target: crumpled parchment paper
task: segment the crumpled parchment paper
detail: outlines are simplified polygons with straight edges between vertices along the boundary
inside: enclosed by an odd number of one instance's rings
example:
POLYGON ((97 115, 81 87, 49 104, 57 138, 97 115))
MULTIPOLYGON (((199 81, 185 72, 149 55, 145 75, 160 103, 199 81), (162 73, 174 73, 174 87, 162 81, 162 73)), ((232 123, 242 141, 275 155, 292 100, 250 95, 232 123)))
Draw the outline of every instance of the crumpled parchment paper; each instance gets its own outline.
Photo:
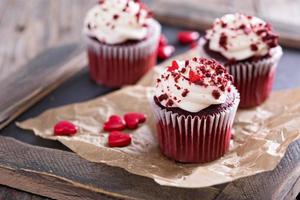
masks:
MULTIPOLYGON (((49 110, 36 117, 16 124, 21 128, 31 130, 38 136, 48 139, 58 140, 80 156, 92 162, 99 162, 123 168, 131 173, 151 178, 162 185, 190 188, 205 187, 228 182, 243 177, 274 169, 284 155, 289 144, 300 138, 300 89, 274 92, 264 104, 256 108, 247 110, 239 110, 235 119, 233 135, 229 152, 222 158, 206 164, 182 164, 169 160, 161 154, 155 137, 156 131, 151 109, 146 95, 150 91, 157 74, 162 68, 158 67, 146 75, 137 86, 130 86, 104 96, 86 102, 73 104, 49 110), (148 117, 146 123, 133 131, 127 131, 132 137, 132 143, 129 147, 117 148, 110 148, 106 145, 108 134, 102 130, 103 124, 111 114, 122 114, 135 111, 145 113, 148 117), (53 136, 53 127, 59 120, 69 120, 75 123, 79 128, 78 134, 72 137, 53 136)), ((197 54, 194 50, 179 56, 180 58, 191 57, 197 54)))

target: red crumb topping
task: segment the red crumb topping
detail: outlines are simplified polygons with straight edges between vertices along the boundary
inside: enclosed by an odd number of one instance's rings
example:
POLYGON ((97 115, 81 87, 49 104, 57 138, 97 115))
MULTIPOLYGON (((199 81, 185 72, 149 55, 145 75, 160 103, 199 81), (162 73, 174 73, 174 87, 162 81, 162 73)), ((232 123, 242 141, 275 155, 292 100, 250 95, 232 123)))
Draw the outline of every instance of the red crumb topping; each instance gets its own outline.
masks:
POLYGON ((184 90, 181 95, 183 96, 181 97, 186 97, 189 92, 189 90, 188 89, 184 89, 184 90))
POLYGON ((221 95, 219 91, 217 90, 213 90, 212 95, 215 99, 219 99, 221 95))
POLYGON ((164 81, 172 78, 174 81, 174 86, 168 85, 160 92, 164 93, 157 97, 158 101, 166 101, 166 106, 168 107, 172 106, 176 101, 177 103, 181 102, 182 98, 186 97, 190 92, 188 87, 184 87, 180 84, 179 80, 188 81, 189 85, 194 84, 204 87, 212 86, 216 88, 213 91, 211 95, 216 99, 219 99, 221 95, 221 92, 231 92, 230 84, 233 82, 233 78, 227 71, 224 66, 223 66, 214 60, 210 59, 202 58, 196 58, 196 57, 191 60, 193 61, 186 62, 182 65, 175 61, 172 62, 172 65, 167 68, 167 73, 162 74, 158 80, 157 78, 157 87, 164 81), (170 86, 181 92, 181 96, 171 96, 175 94, 171 93, 170 86))
POLYGON ((201 80, 202 76, 191 70, 189 72, 189 77, 190 81, 194 83, 201 80))
POLYGON ((116 20, 120 17, 118 16, 120 15, 116 14, 114 16, 113 14, 113 19, 116 20))
MULTIPOLYGON (((260 23, 255 25, 251 25, 250 22, 249 23, 243 24, 236 28, 231 28, 232 31, 238 31, 242 30, 246 35, 250 34, 251 32, 254 33, 261 38, 262 41, 270 48, 272 48, 278 46, 278 35, 273 32, 272 27, 269 23, 260 23)), ((220 37, 219 42, 220 47, 224 48, 226 51, 228 48, 228 36, 227 34, 223 32, 220 37)), ((215 32, 215 27, 217 27, 221 26, 222 28, 226 28, 228 25, 222 19, 218 19, 213 25, 211 29, 212 32, 215 32)), ((246 17, 249 21, 254 17, 248 15, 238 14, 237 15, 237 20, 242 17, 246 17)), ((257 45, 258 44, 253 43, 250 47, 252 51, 256 51, 258 50, 257 45)), ((205 37, 208 38, 208 32, 205 37)))
POLYGON ((179 66, 177 62, 176 61, 172 61, 172 65, 168 67, 168 71, 171 72, 179 68, 179 66))
POLYGON ((167 94, 163 94, 159 96, 158 99, 160 102, 164 100, 168 99, 168 95, 167 94))
POLYGON ((167 102, 166 106, 169 107, 171 107, 174 103, 175 102, 171 99, 170 98, 167 102))
POLYGON ((227 50, 227 40, 228 38, 226 34, 224 33, 222 33, 220 37, 219 44, 220 46, 227 50))
POLYGON ((257 45, 255 44, 251 44, 250 47, 252 51, 257 51, 258 49, 257 45))
POLYGON ((221 27, 224 28, 227 26, 227 22, 226 24, 222 19, 221 22, 221 27))

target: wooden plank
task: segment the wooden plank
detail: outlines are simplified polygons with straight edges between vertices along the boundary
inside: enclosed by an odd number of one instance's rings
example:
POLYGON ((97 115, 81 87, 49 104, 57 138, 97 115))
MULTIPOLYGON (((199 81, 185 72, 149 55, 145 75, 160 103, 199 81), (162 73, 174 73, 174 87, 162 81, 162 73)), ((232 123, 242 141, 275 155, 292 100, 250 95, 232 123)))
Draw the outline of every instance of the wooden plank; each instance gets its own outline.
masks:
POLYGON ((300 191, 300 186, 299 182, 300 176, 300 140, 291 144, 285 156, 275 170, 249 177, 240 179, 230 183, 217 186, 197 189, 189 189, 161 186, 155 183, 151 179, 131 174, 119 168, 109 166, 90 162, 83 159, 73 153, 57 150, 37 147, 22 143, 10 138, 0 137, 0 180, 0 184, 5 185, 29 192, 56 199, 145 199, 170 199, 174 200, 179 199, 184 199, 191 200, 196 199, 211 200, 257 199, 293 199, 300 191), (296 163, 291 161, 296 159, 296 163))
POLYGON ((62 1, 58 0, 30 0, 26 1, 20 0, 1 0, 0 9, 0 33, 2 40, 1 39, 0 56, 0 82, 8 77, 14 76, 17 71, 25 66, 30 60, 34 58, 46 49, 81 41, 82 37, 82 29, 84 17, 88 9, 95 4, 95 0, 66 0, 62 1))
POLYGON ((0 84, 0 123, 0 129, 1 129, 23 112, 43 97, 52 91, 67 79, 71 77, 86 66, 86 56, 82 48, 77 45, 70 45, 70 46, 51 49, 38 57, 40 58, 31 62, 27 66, 22 69, 18 70, 18 74, 12 78, 8 78, 4 83, 0 84), (53 62, 49 61, 49 58, 56 58, 59 60, 53 62), (43 63, 43 59, 45 64, 43 66, 34 64, 37 63, 43 63), (14 94, 10 92, 14 90, 14 94))
POLYGON ((73 75, 86 66, 86 59, 83 52, 82 29, 84 17, 88 9, 96 3, 92 0, 67 0, 63 1, 55 0, 32 0, 28 1, 18 0, 2 0, 0 6, 0 32, 1 38, 6 38, 1 40, 0 54, 0 130, 16 117, 40 99, 73 75))
POLYGON ((2 185, 1 187, 0 185, 0 199, 5 200, 51 200, 48 198, 36 195, 29 193, 27 193, 23 191, 18 190, 8 187, 2 185))
POLYGON ((102 164, 98 164, 86 161, 73 153, 57 150, 31 146, 6 137, 0 137, 0 171, 0 184, 6 185, 26 191, 56 199, 123 199, 180 199, 189 199, 187 200, 200 199, 207 200, 214 199, 220 190, 214 187, 200 189, 187 189, 167 187, 162 187, 149 178, 133 175, 119 168, 115 168, 102 164))

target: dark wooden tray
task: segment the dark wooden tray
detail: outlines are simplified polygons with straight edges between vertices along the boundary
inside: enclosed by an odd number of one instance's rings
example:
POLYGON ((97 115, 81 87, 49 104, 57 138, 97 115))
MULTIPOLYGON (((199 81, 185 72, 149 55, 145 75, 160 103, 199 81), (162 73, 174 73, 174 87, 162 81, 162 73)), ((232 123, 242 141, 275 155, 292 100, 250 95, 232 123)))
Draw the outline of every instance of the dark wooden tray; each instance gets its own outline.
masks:
MULTIPOLYGON (((58 142, 45 140, 17 128, 12 120, 16 117, 18 121, 33 117, 50 108, 76 102, 84 101, 112 91, 112 89, 98 86, 91 82, 85 65, 86 61, 82 46, 77 43, 65 43, 65 39, 59 39, 62 43, 58 45, 51 46, 48 40, 44 50, 40 48, 40 52, 26 62, 24 69, 6 79, 0 85, 0 96, 2 105, 0 113, 2 118, 2 126, 8 125, 0 131, 0 184, 25 191, 56 199, 189 199, 293 199, 300 190, 300 141, 293 143, 284 158, 275 170, 238 180, 231 183, 200 189, 186 189, 161 186, 155 183, 150 179, 130 174, 122 169, 101 164, 91 163, 79 157, 58 142), (13 104, 3 104, 3 102, 18 102, 13 104), (30 110, 21 115, 19 115, 31 106, 30 110), (23 86, 28 85, 29 89, 23 86), (35 104, 39 99, 40 103, 35 104), (7 105, 17 105, 12 107, 7 105)), ((299 52, 291 49, 285 49, 285 53, 278 71, 275 88, 280 89, 300 86, 298 63, 300 62, 299 52)), ((178 53, 186 51, 188 47, 183 47, 176 43, 176 33, 178 28, 164 26, 163 30, 169 39, 171 44, 175 45, 178 53)), ((73 7, 76 14, 81 15, 86 5, 80 0, 67 0, 62 3, 63 8, 73 7), (78 10, 81 5, 82 9, 78 10)), ((53 8, 60 8, 56 1, 45 0, 44 3, 53 8)), ((4 5, 12 5, 10 0, 5 0, 0 2, 0 9, 4 5)), ((31 5, 43 8, 39 0, 33 0, 31 5)), ((23 0, 18 0, 15 6, 21 9, 23 0)), ((17 199, 13 196, 3 198, 0 193, 0 199, 17 199)), ((74 17, 70 21, 76 21, 79 17, 74 17)), ((62 14, 65 9, 61 9, 58 13, 62 14)), ((19 31, 25 31, 20 27, 19 31)), ((79 38, 78 34, 75 38, 79 38)))
MULTIPOLYGON (((200 189, 184 189, 161 186, 155 183, 150 179, 130 174, 122 169, 89 162, 68 151, 68 149, 59 143, 54 141, 50 141, 39 138, 28 132, 17 128, 14 123, 12 123, 2 130, 0 134, 7 137, 0 137, 0 184, 5 185, 29 192, 57 199, 168 199, 207 199, 291 199, 296 196, 300 189, 300 181, 299 177, 300 163, 300 141, 293 143, 284 158, 275 170, 242 179, 226 184, 200 189), (11 137, 16 138, 17 140, 9 138, 11 137), (55 149, 62 149, 63 151, 55 149)), ((97 86, 89 80, 87 68, 63 84, 18 118, 18 122, 34 116, 49 108, 75 102, 83 101, 106 93, 113 90, 107 88, 97 86)), ((287 66, 286 68, 280 67, 275 85, 276 89, 293 85, 300 85, 299 80, 291 78, 288 82, 284 77, 293 75, 297 65, 292 65, 299 59, 297 52, 290 50, 286 50, 287 54, 283 61, 287 66)), ((164 31, 171 39, 175 37, 177 29, 165 27, 164 31)), ((178 52, 186 50, 177 44, 178 52)))
POLYGON ((160 186, 150 179, 130 174, 124 170, 114 167, 110 167, 104 164, 98 164, 89 162, 72 153, 59 150, 37 147, 19 142, 14 139, 0 137, 0 176, 0 184, 56 199, 73 199, 71 200, 80 199, 166 199, 179 200, 184 199, 191 200, 200 198, 204 200, 220 199, 294 199, 299 191, 300 181, 299 175, 300 167, 300 141, 291 144, 286 155, 275 170, 238 180, 231 183, 217 186, 197 189, 188 189, 160 186), (295 163, 290 159, 297 160, 295 163))

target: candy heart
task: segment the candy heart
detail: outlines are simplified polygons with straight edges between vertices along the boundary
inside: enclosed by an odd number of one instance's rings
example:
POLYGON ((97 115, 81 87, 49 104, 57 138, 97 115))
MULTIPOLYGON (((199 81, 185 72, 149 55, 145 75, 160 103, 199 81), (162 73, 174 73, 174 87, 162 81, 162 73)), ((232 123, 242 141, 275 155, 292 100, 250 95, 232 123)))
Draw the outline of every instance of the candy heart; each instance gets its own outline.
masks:
POLYGON ((110 133, 109 132, 108 141, 108 145, 111 147, 123 147, 127 146, 131 143, 131 139, 130 135, 124 133, 119 131, 114 131, 110 133))
POLYGON ((191 43, 199 39, 200 36, 198 32, 192 31, 181 31, 183 32, 179 32, 178 35, 178 39, 180 43, 185 44, 191 43))
POLYGON ((144 114, 140 113, 132 112, 133 113, 128 113, 124 115, 124 119, 128 128, 131 129, 136 129, 140 123, 142 123, 146 121, 146 116, 144 114))
POLYGON ((174 46, 168 45, 164 46, 160 46, 158 49, 158 58, 162 59, 166 59, 170 57, 174 52, 175 50, 174 46))
POLYGON ((104 123, 103 129, 106 131, 120 131, 125 129, 126 127, 126 125, 124 121, 120 116, 116 115, 113 115, 109 117, 108 121, 104 123))
POLYGON ((161 34, 159 41, 159 45, 160 47, 165 46, 168 44, 168 41, 165 35, 163 34, 161 34))
POLYGON ((198 47, 198 43, 199 42, 195 41, 191 43, 190 46, 191 49, 194 49, 198 47))
POLYGON ((74 125, 74 124, 68 121, 61 121, 57 123, 54 127, 54 135, 59 136, 71 136, 77 133, 78 127, 74 125))

